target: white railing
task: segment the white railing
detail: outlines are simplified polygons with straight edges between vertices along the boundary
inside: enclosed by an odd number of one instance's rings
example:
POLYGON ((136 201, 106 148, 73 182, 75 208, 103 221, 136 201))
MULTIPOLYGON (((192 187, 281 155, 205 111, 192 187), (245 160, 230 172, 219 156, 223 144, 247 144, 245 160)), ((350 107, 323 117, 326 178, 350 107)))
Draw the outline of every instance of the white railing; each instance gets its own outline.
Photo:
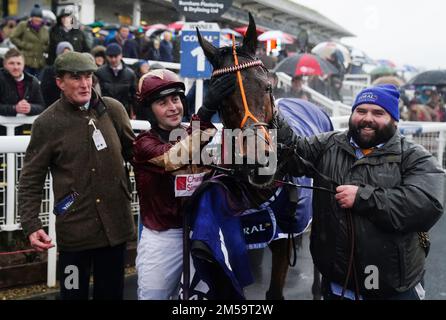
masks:
MULTIPOLYGON (((20 222, 20 218, 17 214, 17 187, 17 181, 22 168, 24 153, 29 143, 30 136, 14 136, 14 131, 15 127, 25 124, 31 124, 38 117, 6 117, 0 116, 0 125, 7 127, 7 136, 0 136, 0 231, 13 231, 21 229, 20 222)), ((51 177, 49 174, 43 187, 44 195, 42 201, 39 217, 43 225, 48 227, 48 234, 55 242, 56 246, 48 251, 47 278, 47 283, 48 287, 54 287, 56 284, 56 272, 57 250, 56 234, 55 229, 55 216, 51 214, 54 202, 51 177)), ((133 172, 131 172, 130 178, 132 186, 132 196, 131 207, 133 215, 139 215, 139 206, 133 172)), ((133 130, 146 130, 150 128, 150 124, 146 121, 131 120, 133 130)))
MULTIPOLYGON (((181 64, 179 63, 167 62, 163 61, 147 60, 146 61, 150 64, 148 65, 156 64, 154 63, 159 64, 166 68, 167 69, 175 70, 179 71, 181 68, 181 64)), ((140 60, 141 59, 127 58, 123 58, 123 61, 128 65, 132 65, 140 60)))
POLYGON ((344 77, 344 81, 357 83, 361 83, 364 87, 370 86, 371 84, 371 76, 368 74, 345 74, 344 77))
MULTIPOLYGON (((351 114, 351 106, 346 105, 339 101, 334 101, 314 90, 307 85, 303 85, 303 90, 311 95, 311 100, 315 103, 322 107, 329 115, 334 117, 351 114)), ((291 77, 285 73, 279 71, 277 74, 279 82, 278 85, 281 88, 285 87, 290 88, 291 86, 291 77)))
MULTIPOLYGON (((444 154, 446 145, 446 123, 442 122, 426 122, 404 121, 400 121, 398 125, 401 134, 410 140, 425 147, 431 154, 435 156, 444 169, 446 169, 446 159, 444 154)), ((348 124, 349 116, 341 116, 337 117, 330 117, 335 130, 343 130, 348 128, 348 124)))
POLYGON ((348 105, 352 105, 356 96, 364 89, 369 86, 368 82, 355 81, 349 80, 344 80, 342 84, 342 86, 341 93, 343 98, 343 102, 348 105))
MULTIPOLYGON (((10 136, 0 136, 0 231, 12 231, 20 229, 20 218, 17 214, 16 193, 17 180, 23 163, 23 157, 30 138, 29 136, 13 136, 15 127, 25 123, 30 124, 37 117, 22 117, 16 118, 0 117, 0 125, 7 126, 10 136)), ((444 155, 446 132, 446 123, 410 122, 401 122, 399 125, 401 132, 410 139, 422 145, 435 156, 445 169, 446 166, 444 155)), ((48 226, 50 236, 55 240, 55 216, 51 214, 53 206, 53 196, 51 178, 48 177, 44 186, 44 195, 42 200, 41 211, 39 216, 44 226, 48 226)), ((54 287, 56 283, 56 255, 57 249, 54 248, 48 251, 48 271, 47 286, 54 287)), ((133 215, 139 215, 139 206, 134 177, 131 171, 132 195, 131 206, 133 215)), ((336 129, 340 130, 348 127, 348 122, 349 116, 330 117, 336 129)), ((141 121, 131 120, 133 130, 146 130, 150 128, 150 124, 145 121, 141 121)))

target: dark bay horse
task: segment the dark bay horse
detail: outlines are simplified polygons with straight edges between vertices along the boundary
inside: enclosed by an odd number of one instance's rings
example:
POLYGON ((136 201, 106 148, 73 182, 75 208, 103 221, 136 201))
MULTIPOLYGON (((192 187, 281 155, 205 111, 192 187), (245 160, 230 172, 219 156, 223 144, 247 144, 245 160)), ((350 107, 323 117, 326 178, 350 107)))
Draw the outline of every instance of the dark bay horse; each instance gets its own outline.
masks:
MULTIPOLYGON (((251 132, 247 136, 254 135, 256 146, 254 154, 248 150, 252 141, 245 139, 233 146, 234 152, 239 154, 246 162, 234 165, 244 169, 236 171, 240 178, 236 183, 229 181, 225 187, 228 194, 233 194, 231 202, 235 202, 242 194, 252 204, 251 208, 259 206, 262 202, 270 199, 277 189, 277 180, 284 178, 281 169, 287 161, 281 159, 276 147, 274 136, 269 129, 274 116, 277 111, 272 94, 272 88, 267 76, 267 70, 256 57, 257 39, 255 21, 249 13, 249 26, 241 46, 217 48, 201 37, 201 33, 197 32, 201 46, 207 58, 214 68, 213 74, 214 78, 226 73, 236 73, 238 78, 238 85, 236 91, 221 103, 220 115, 225 129, 240 129, 240 133, 251 132), (263 154, 268 158, 267 163, 258 161, 258 157, 263 154), (258 168, 272 167, 260 174, 258 168), (248 164, 254 163, 254 167, 248 164)), ((289 265, 290 251, 290 237, 268 242, 272 253, 272 267, 270 285, 266 295, 266 299, 283 299, 283 290, 289 265)), ((294 207, 290 202, 286 209, 294 213, 297 205, 297 200, 294 207)), ((297 192, 293 189, 289 194, 297 192)), ((214 198, 208 202, 216 202, 214 198)))

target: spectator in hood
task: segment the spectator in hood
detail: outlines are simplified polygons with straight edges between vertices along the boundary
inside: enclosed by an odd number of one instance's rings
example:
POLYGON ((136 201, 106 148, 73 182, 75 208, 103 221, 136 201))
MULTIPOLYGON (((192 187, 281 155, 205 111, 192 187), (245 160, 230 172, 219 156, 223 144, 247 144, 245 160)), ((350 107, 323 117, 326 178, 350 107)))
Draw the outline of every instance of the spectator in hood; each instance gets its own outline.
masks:
POLYGON ((25 59, 25 71, 37 77, 39 77, 41 71, 46 64, 44 54, 48 51, 49 37, 49 32, 43 21, 43 11, 37 3, 33 8, 30 14, 30 18, 27 20, 19 23, 11 36, 11 42, 22 52, 25 59))
POLYGON ((106 49, 105 47, 101 45, 98 45, 92 48, 91 53, 92 54, 95 60, 95 62, 98 67, 100 67, 106 62, 106 58, 105 53, 106 49))
POLYGON ((75 18, 72 13, 72 11, 65 8, 61 12, 57 18, 56 25, 51 28, 49 36, 48 64, 53 64, 55 59, 57 56, 56 50, 57 46, 60 42, 65 41, 70 42, 73 48, 73 51, 82 52, 89 52, 89 47, 87 43, 85 35, 78 27, 75 23, 75 18))

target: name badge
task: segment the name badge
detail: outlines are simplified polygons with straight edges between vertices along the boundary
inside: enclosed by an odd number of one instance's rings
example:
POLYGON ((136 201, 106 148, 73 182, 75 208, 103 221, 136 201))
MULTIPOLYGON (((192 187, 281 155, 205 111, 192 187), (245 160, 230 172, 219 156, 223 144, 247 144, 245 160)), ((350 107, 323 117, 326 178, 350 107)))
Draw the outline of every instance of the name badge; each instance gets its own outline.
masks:
POLYGON ((97 129, 93 131, 93 133, 92 137, 95 144, 97 150, 99 151, 104 149, 108 147, 107 146, 104 138, 102 134, 99 129, 97 129))
POLYGON ((94 130, 92 136, 92 138, 95 144, 97 150, 99 151, 104 149, 108 147, 107 146, 104 138, 101 132, 95 125, 95 121, 94 119, 90 119, 88 125, 93 126, 94 130))
POLYGON ((175 178, 175 197, 182 197, 191 196, 199 186, 200 186, 203 181, 204 177, 207 173, 201 173, 199 174, 177 175, 175 178))

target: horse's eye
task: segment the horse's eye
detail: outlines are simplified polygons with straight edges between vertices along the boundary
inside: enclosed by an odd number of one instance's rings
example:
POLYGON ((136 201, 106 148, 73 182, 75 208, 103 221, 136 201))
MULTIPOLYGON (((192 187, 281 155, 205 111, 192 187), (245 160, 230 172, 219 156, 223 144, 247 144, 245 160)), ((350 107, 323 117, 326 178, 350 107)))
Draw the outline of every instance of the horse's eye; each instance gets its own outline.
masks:
POLYGON ((268 92, 272 92, 272 86, 270 82, 267 86, 265 91, 268 92))

